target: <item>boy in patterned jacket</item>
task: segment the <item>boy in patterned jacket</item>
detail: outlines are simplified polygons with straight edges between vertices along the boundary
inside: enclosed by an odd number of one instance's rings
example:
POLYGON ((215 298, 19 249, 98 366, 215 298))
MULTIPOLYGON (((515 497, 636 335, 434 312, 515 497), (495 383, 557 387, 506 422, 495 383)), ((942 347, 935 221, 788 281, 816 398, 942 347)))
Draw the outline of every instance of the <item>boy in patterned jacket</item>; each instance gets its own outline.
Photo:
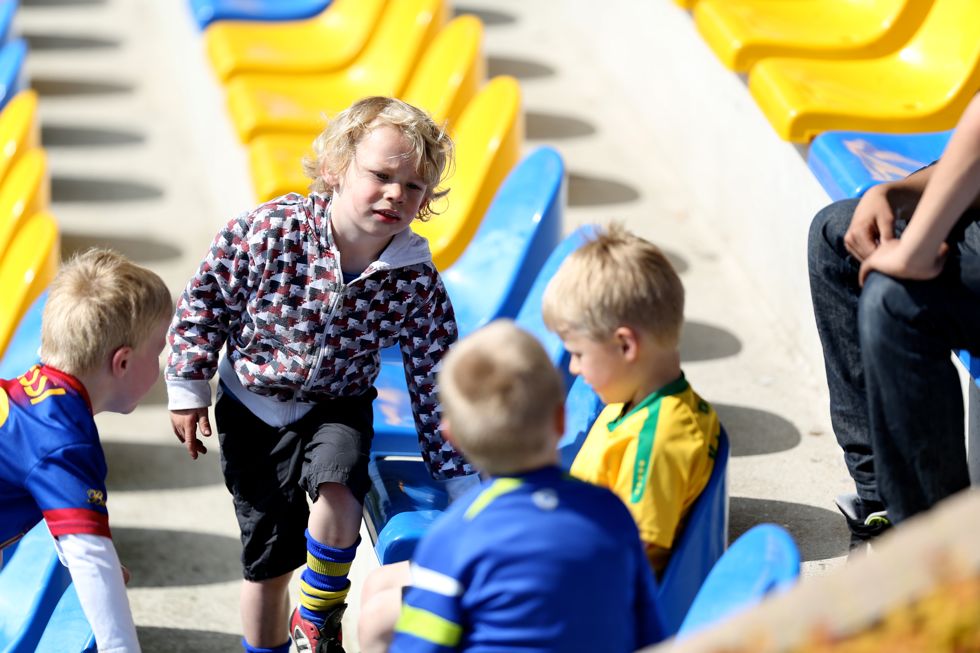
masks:
POLYGON ((207 451, 196 432, 209 436, 210 378, 218 371, 218 398, 214 408, 226 485, 232 494, 242 535, 244 579, 241 604, 245 651, 286 653, 291 634, 300 652, 341 651, 340 624, 350 583, 347 577, 358 543, 363 500, 370 486, 367 466, 372 436, 372 405, 382 348, 398 345, 401 351, 423 457, 435 479, 457 479, 474 473, 468 463, 443 439, 439 428, 440 414, 434 390, 436 366, 458 335, 452 307, 425 240, 410 230, 411 221, 431 215, 431 202, 447 193, 438 187, 452 155, 452 142, 427 114, 397 99, 374 97, 361 100, 334 118, 314 143, 314 157, 303 164, 313 182, 310 196, 288 193, 236 218, 219 231, 205 259, 180 298, 169 334, 170 353, 166 374, 173 430, 194 458, 207 451), (288 620, 288 584, 293 570, 304 564, 299 605, 288 620))

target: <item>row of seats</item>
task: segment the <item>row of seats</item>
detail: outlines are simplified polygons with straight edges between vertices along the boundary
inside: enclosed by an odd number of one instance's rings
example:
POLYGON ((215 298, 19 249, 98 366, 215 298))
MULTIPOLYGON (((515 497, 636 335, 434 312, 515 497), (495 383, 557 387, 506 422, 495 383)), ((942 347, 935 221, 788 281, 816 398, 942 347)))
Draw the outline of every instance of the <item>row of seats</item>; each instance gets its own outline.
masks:
MULTIPOLYGON (((394 94, 429 111, 439 121, 446 121, 455 139, 457 159, 448 208, 428 223, 413 226, 428 239, 455 307, 461 336, 497 318, 510 317, 541 340, 555 365, 565 374, 569 420, 559 449, 566 469, 603 405, 584 381, 568 376, 568 356, 559 338, 544 327, 539 306, 545 286, 564 258, 589 237, 594 227, 583 227, 561 240, 566 191, 564 163, 554 148, 542 147, 517 163, 523 135, 519 84, 509 76, 484 82, 486 66, 482 51, 482 23, 473 16, 461 15, 441 26, 449 7, 441 0, 334 0, 324 11, 305 20, 281 23, 214 21, 202 23, 207 51, 215 76, 227 89, 230 118, 248 151, 256 191, 261 200, 301 189, 307 184, 298 164, 323 126, 323 114, 333 114, 366 93, 394 94), (310 42, 330 43, 336 47, 310 50, 310 42)), ((420 538, 447 505, 446 491, 430 478, 418 454, 418 440, 400 353, 386 350, 376 384, 375 435, 370 465, 373 488, 365 501, 365 519, 381 564, 408 560, 420 538)), ((727 435, 710 483, 694 508, 659 590, 670 632, 679 632, 700 587, 727 547, 727 435)), ((721 614, 718 601, 702 598, 701 621, 708 623, 711 609, 721 614)), ((792 561, 796 547, 783 530, 783 549, 792 561)), ((795 553, 795 565, 784 579, 795 579, 800 565, 795 553)))
POLYGON ((823 132, 834 130, 877 131, 894 133, 940 131, 952 128, 972 96, 980 89, 980 4, 972 0, 698 0, 676 0, 681 6, 690 7, 698 30, 723 64, 736 71, 747 73, 750 92, 779 135, 790 141, 807 142, 823 132))

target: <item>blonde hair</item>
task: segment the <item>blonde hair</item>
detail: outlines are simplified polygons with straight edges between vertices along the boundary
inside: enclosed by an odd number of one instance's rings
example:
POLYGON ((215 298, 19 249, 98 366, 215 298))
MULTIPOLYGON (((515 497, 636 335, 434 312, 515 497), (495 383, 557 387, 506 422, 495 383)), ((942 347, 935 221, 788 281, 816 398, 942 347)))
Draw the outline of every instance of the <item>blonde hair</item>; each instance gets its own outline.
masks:
POLYGON ((548 453, 556 445, 550 435, 554 427, 555 412, 563 403, 564 394, 562 380, 539 342, 509 320, 496 320, 457 343, 445 358, 438 378, 440 400, 455 441, 475 466, 490 474, 510 473, 523 468, 530 462, 548 453))
POLYGON ((95 370, 118 348, 124 346, 139 347, 162 320, 172 315, 174 308, 170 293, 162 280, 156 273, 135 264, 119 253, 106 249, 89 249, 64 264, 50 286, 42 317, 41 338, 41 358, 44 363, 73 375, 95 370))
POLYGON ((432 202, 445 196, 450 191, 439 187, 452 165, 453 157, 453 144, 444 126, 438 126, 427 113, 403 101, 388 97, 374 96, 359 100, 336 116, 313 142, 313 155, 303 159, 304 172, 312 180, 310 191, 330 193, 334 190, 323 177, 324 169, 337 176, 344 173, 352 162, 358 143, 374 128, 386 125, 398 129, 411 143, 415 166, 428 188, 427 196, 419 212, 418 219, 425 221, 433 214, 432 202))
POLYGON ((683 323, 684 288, 675 270, 660 249, 648 241, 628 231, 619 224, 613 224, 568 256, 549 283, 542 299, 543 319, 549 329, 560 334, 569 331, 582 333, 595 340, 607 339, 618 327, 627 326, 651 335, 664 347, 678 346, 683 323))

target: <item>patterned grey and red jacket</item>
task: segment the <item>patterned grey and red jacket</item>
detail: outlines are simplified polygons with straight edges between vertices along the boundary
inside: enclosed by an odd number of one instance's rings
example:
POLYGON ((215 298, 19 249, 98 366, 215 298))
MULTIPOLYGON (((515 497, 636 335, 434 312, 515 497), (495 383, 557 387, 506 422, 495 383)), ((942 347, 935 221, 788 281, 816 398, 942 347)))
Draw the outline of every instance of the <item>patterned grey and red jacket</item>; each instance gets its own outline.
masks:
POLYGON ((165 375, 171 410, 207 406, 212 402, 209 381, 219 367, 219 353, 225 347, 219 373, 224 385, 256 415, 275 427, 296 421, 319 400, 368 393, 380 369, 380 350, 397 344, 401 350, 423 458, 435 478, 450 478, 475 471, 443 438, 439 429, 440 412, 435 391, 435 368, 457 337, 455 318, 446 289, 432 261, 427 241, 408 229, 396 235, 381 255, 356 279, 345 285, 329 222, 329 196, 287 194, 238 217, 219 231, 208 253, 181 296, 168 334, 169 354, 165 375))

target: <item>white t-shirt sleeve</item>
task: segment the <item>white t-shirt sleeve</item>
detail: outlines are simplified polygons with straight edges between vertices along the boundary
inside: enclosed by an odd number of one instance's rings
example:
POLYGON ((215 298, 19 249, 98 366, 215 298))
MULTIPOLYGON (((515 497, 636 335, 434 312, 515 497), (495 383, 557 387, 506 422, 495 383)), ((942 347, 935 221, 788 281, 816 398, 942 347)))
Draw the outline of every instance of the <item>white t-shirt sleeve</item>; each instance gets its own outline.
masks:
POLYGON ((119 560, 112 542, 108 537, 88 534, 71 534, 55 538, 59 556, 69 569, 82 608, 92 628, 100 653, 141 653, 126 591, 119 560))

